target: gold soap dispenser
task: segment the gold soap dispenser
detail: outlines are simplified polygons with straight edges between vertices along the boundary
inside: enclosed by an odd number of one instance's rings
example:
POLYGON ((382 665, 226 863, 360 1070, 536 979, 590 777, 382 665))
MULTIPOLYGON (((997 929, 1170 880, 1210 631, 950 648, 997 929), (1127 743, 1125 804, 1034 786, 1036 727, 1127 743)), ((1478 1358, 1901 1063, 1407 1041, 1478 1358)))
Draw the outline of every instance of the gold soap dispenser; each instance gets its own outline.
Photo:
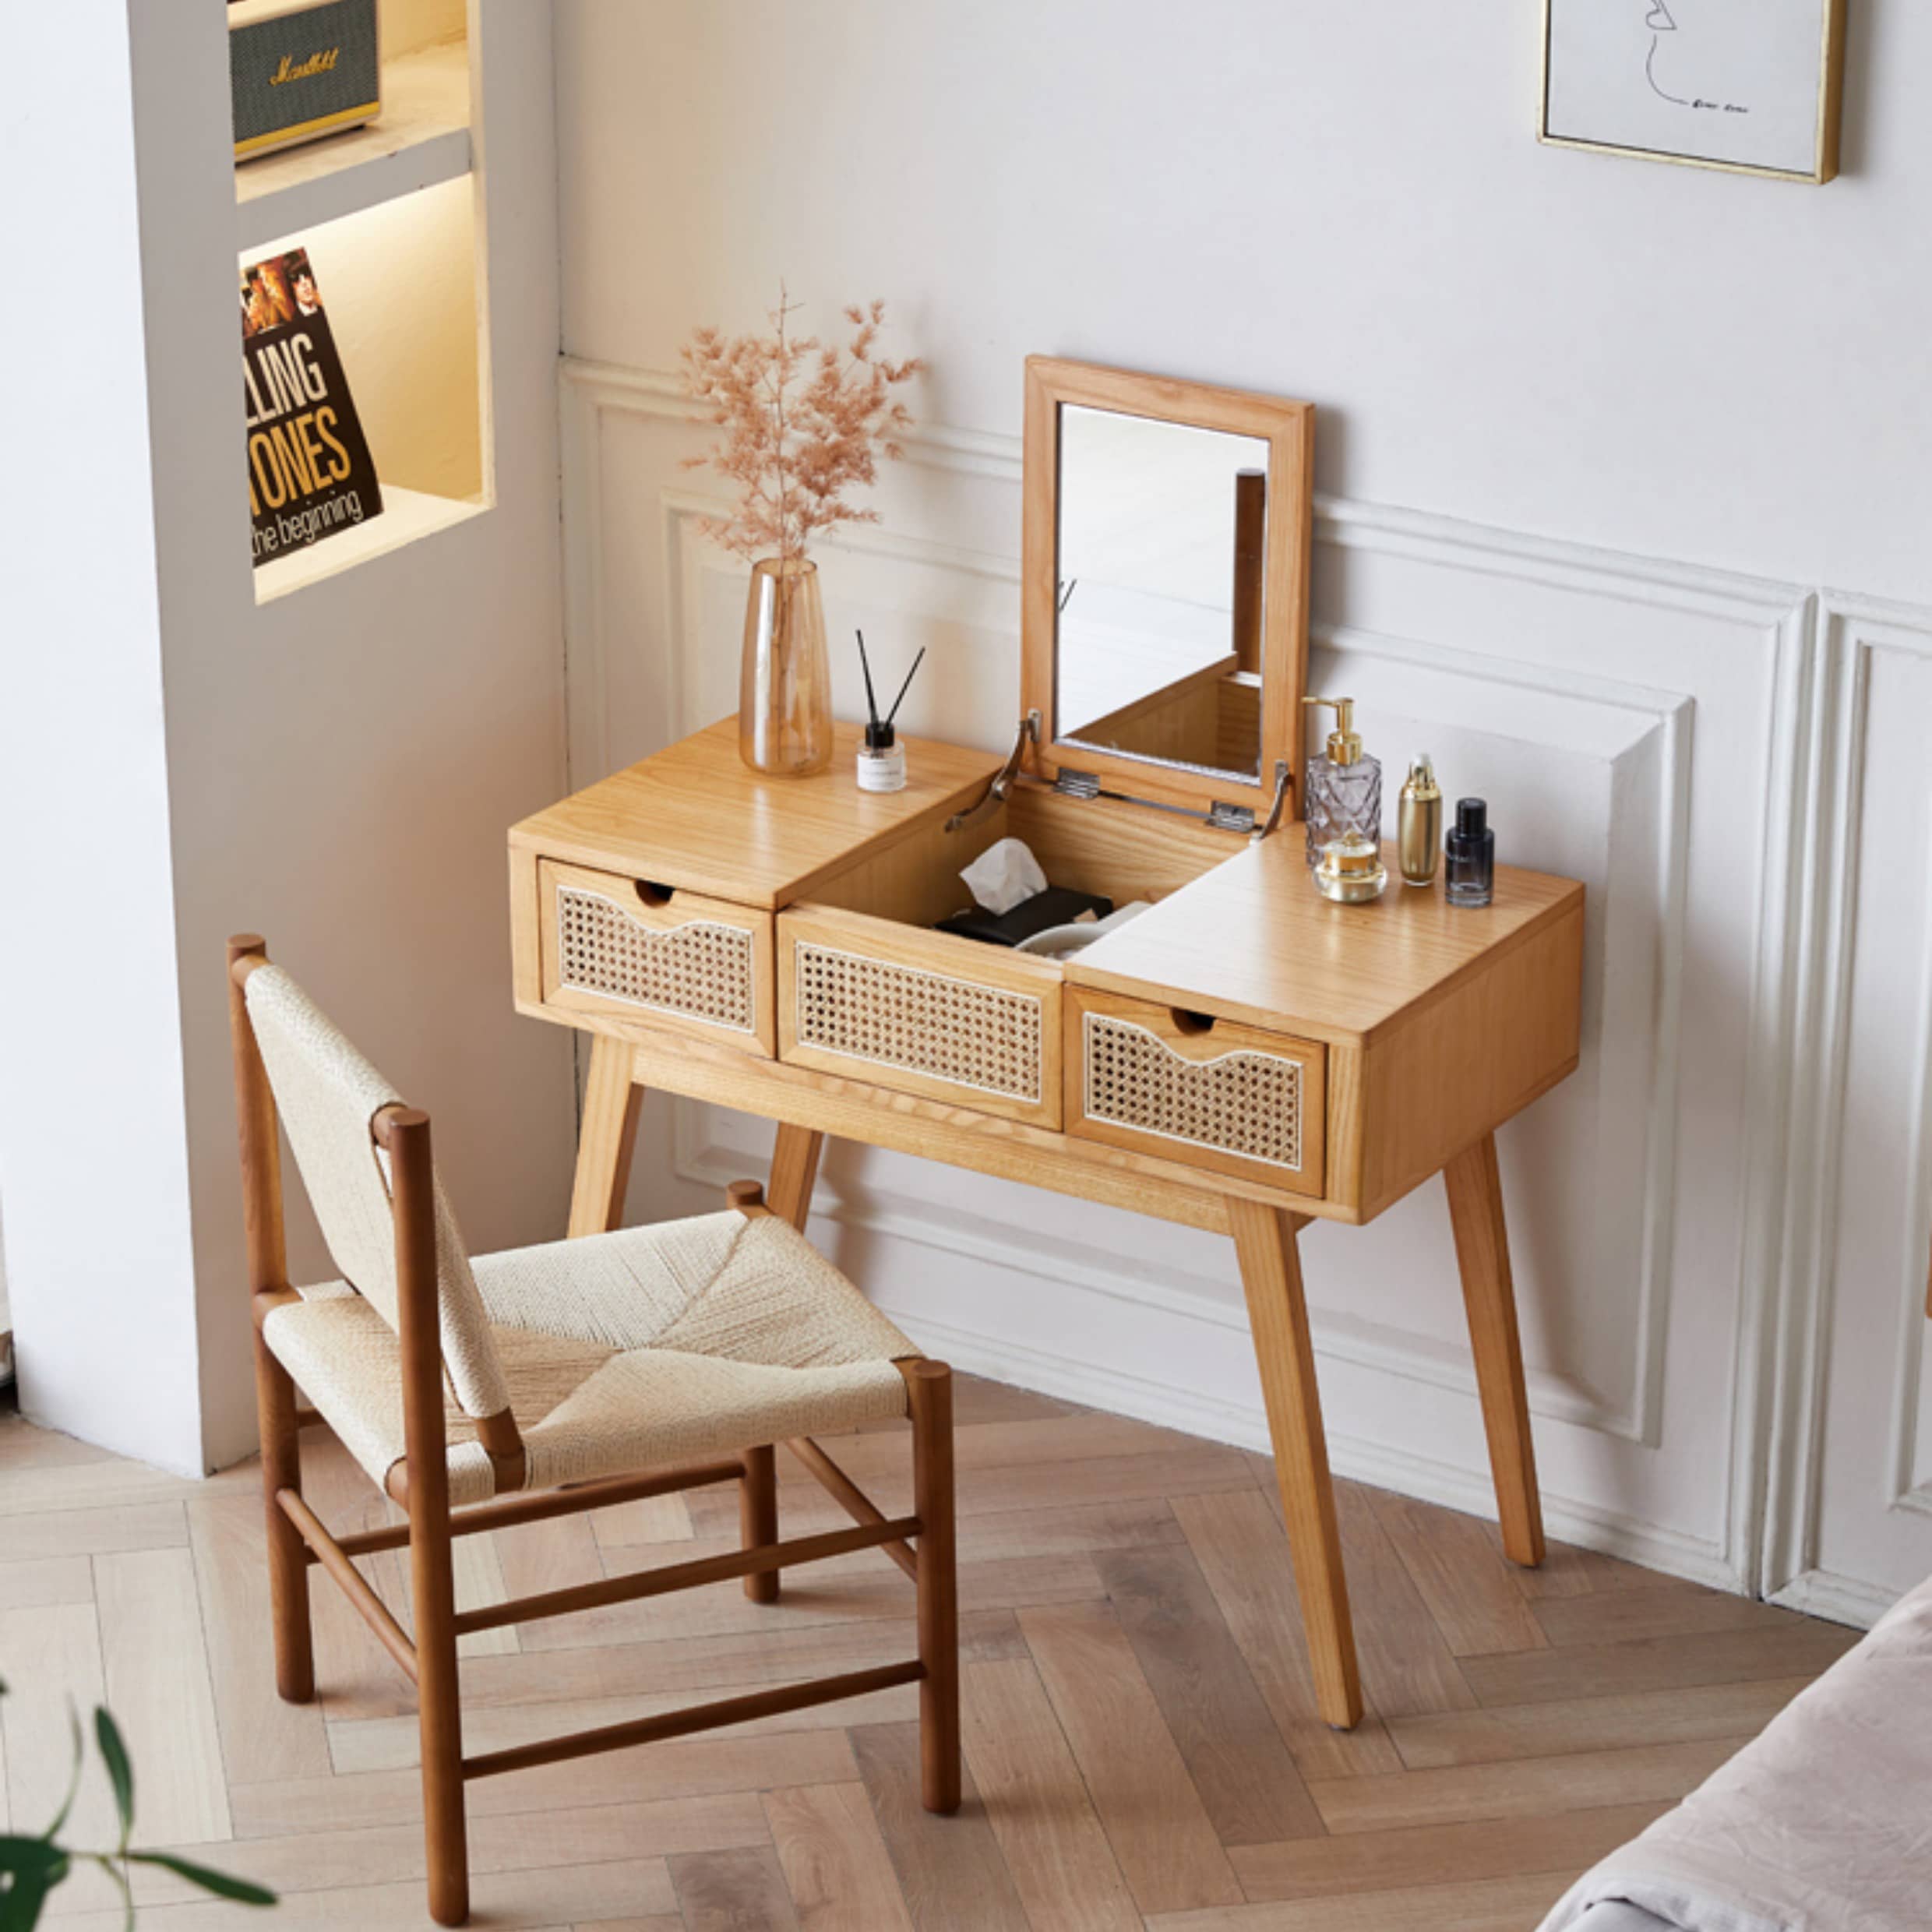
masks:
POLYGON ((1361 903, 1380 897, 1388 880, 1380 855, 1381 762, 1364 750, 1362 738, 1354 729, 1354 700, 1310 696, 1303 703, 1334 710, 1336 725, 1326 740, 1326 755, 1309 759, 1306 778, 1306 854, 1317 888, 1324 896, 1341 903, 1361 903))

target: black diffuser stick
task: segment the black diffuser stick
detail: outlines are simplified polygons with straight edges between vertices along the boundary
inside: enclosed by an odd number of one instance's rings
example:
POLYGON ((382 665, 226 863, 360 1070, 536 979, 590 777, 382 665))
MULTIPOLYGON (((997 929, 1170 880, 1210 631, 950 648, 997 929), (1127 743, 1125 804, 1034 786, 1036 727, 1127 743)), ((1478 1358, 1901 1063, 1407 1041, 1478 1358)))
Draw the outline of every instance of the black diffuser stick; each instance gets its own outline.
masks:
POLYGON ((855 629, 868 700, 869 711, 871 724, 876 728, 880 722, 862 629, 855 629))
POLYGON ((892 725, 894 721, 925 653, 925 647, 922 647, 910 669, 891 709, 884 721, 887 726, 892 725))

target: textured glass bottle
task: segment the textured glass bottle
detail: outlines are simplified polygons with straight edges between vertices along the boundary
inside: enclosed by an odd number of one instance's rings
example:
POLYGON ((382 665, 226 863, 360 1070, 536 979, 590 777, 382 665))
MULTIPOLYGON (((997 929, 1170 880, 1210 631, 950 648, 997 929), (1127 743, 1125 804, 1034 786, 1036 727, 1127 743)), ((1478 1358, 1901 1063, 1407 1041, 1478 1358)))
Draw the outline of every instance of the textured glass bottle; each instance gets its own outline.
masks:
POLYGON ((809 559, 762 559, 753 566, 744 632, 741 672, 739 730, 741 759, 756 771, 799 777, 824 769, 830 760, 833 743, 829 661, 816 567, 809 559))
POLYGON ((1311 870, 1319 864, 1324 847, 1351 834, 1377 845, 1380 839, 1382 767, 1379 760, 1363 752, 1362 739, 1352 728, 1353 700, 1306 697, 1307 705, 1331 707, 1337 713, 1336 729, 1327 736, 1326 755, 1313 757, 1307 762, 1305 786, 1307 860, 1311 870))

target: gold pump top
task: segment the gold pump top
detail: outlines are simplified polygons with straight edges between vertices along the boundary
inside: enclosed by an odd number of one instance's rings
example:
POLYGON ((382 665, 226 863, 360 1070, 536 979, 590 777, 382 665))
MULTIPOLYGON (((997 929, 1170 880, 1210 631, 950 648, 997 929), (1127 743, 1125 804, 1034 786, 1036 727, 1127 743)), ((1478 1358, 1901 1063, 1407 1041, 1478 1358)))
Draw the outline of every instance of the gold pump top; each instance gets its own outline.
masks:
POLYGON ((1440 800, 1441 794, 1433 767, 1433 760, 1430 755, 1424 754, 1413 760, 1401 796, 1425 802, 1440 800))
POLYGON ((1335 728, 1329 733, 1327 741, 1327 756, 1331 764, 1340 767, 1351 766, 1362 759, 1364 742, 1352 726, 1353 699, 1332 700, 1313 696, 1303 697, 1303 704, 1311 707, 1327 707, 1336 712, 1335 728))

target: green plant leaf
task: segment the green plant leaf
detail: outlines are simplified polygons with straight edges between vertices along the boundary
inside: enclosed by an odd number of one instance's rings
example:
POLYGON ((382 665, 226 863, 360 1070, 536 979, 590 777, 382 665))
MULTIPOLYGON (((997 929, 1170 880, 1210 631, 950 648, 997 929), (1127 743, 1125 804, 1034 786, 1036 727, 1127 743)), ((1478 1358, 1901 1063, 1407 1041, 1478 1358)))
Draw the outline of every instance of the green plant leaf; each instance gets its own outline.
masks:
POLYGON ((0 1932, 30 1932, 37 1924, 47 1895, 67 1876, 69 1863, 68 1853, 44 1839, 0 1835, 0 1877, 7 1881, 0 1887, 0 1932))
POLYGON ((121 1732, 115 1719, 105 1707, 97 1707, 94 1714, 97 1741, 111 1782, 121 1824, 121 1842, 125 1848, 132 1829, 133 1817, 133 1772, 121 1732))
POLYGON ((135 1853, 129 1855, 131 1861, 160 1866, 215 1895, 238 1902, 259 1906, 273 1906, 278 1902, 276 1893, 252 1882, 219 1872, 167 1853, 135 1853))

